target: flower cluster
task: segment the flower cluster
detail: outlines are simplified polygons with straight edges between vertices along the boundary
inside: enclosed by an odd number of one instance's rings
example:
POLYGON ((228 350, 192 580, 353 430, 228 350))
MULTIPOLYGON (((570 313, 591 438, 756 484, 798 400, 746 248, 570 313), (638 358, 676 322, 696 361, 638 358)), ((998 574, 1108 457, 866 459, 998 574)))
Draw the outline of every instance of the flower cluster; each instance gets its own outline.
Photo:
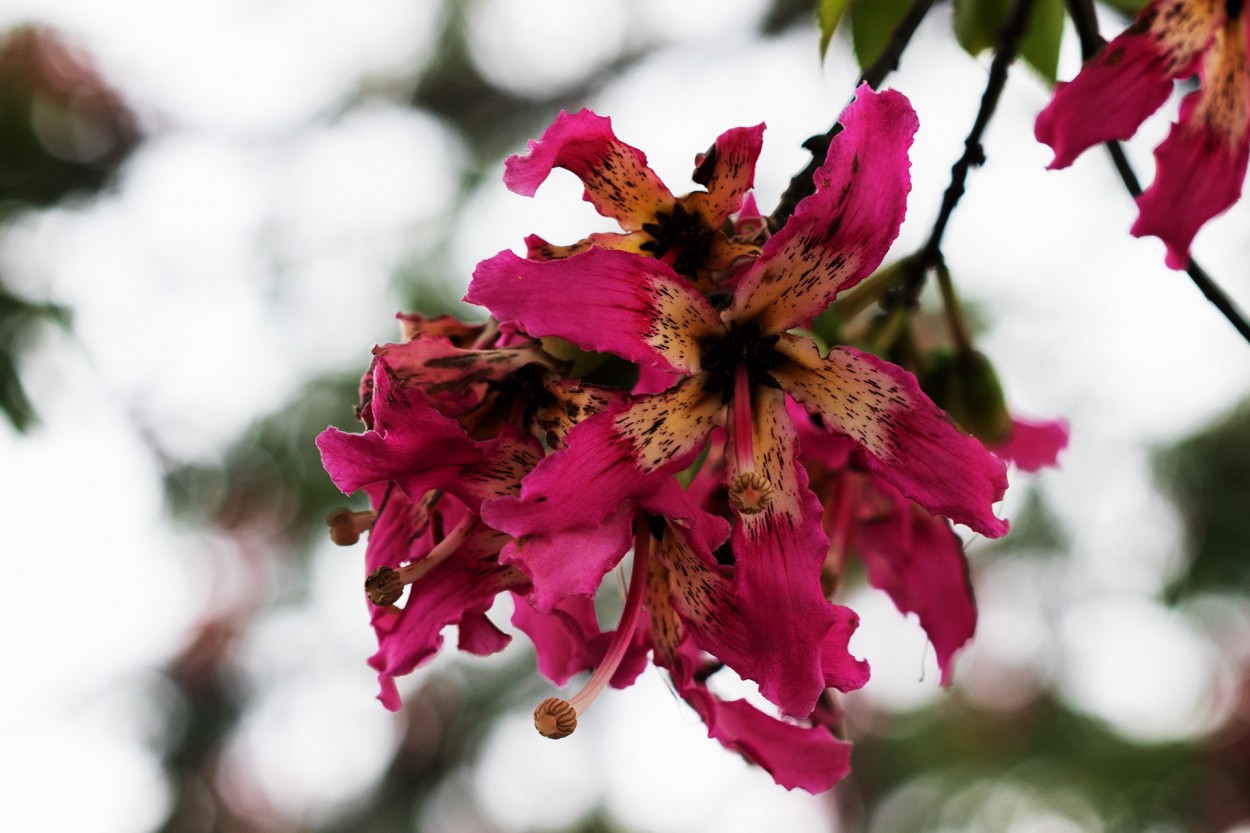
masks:
POLYGON ((384 705, 399 708, 395 682, 439 651, 445 625, 458 625, 459 648, 482 655, 499 650, 511 639, 485 615, 500 594, 512 595, 514 626, 534 640, 539 670, 558 685, 593 669, 586 686, 569 699, 551 698, 537 706, 535 724, 548 737, 564 737, 603 688, 629 686, 651 658, 721 743, 768 770, 783 786, 821 792, 848 773, 849 747, 840 737, 835 691, 855 690, 868 680, 868 665, 847 650, 858 616, 833 600, 850 557, 862 559, 869 581, 921 619, 948 682, 954 654, 971 636, 976 619, 963 552, 951 521, 993 538, 1008 529, 992 510, 1006 488, 1004 457, 1016 457, 1030 466, 1052 462, 1067 433, 1056 425, 1008 427, 997 455, 959 428, 903 368, 846 344, 823 351, 802 329, 840 294, 875 272, 899 231, 910 186, 908 153, 918 120, 903 95, 863 88, 845 113, 809 196, 771 236, 750 195, 764 126, 728 130, 697 161, 694 179, 703 189, 674 198, 637 150, 616 138, 608 120, 587 111, 561 115, 527 153, 507 160, 505 183, 530 196, 557 166, 581 178, 586 200, 623 229, 561 246, 530 236, 525 259, 506 250, 478 265, 465 298, 492 313, 487 325, 401 315, 405 339, 378 347, 362 384, 359 435, 328 428, 318 439, 326 470, 343 492, 366 491, 373 509, 331 515, 334 539, 352 543, 368 528, 366 593, 380 649, 369 661, 380 677, 384 705), (628 588, 618 628, 602 633, 591 602, 609 572, 628 561, 628 588), (716 695, 711 682, 723 667, 756 684, 776 713, 716 695))

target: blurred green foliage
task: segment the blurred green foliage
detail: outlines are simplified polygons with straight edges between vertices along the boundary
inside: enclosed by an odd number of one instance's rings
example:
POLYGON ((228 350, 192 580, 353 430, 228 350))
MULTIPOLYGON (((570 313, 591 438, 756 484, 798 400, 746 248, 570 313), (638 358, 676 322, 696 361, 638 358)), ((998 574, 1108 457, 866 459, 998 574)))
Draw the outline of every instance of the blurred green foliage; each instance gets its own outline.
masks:
POLYGON ((1156 471, 1179 511, 1185 524, 1187 561, 1169 589, 1169 597, 1176 601, 1201 592, 1250 592, 1250 401, 1245 401, 1224 419, 1156 456, 1156 471))

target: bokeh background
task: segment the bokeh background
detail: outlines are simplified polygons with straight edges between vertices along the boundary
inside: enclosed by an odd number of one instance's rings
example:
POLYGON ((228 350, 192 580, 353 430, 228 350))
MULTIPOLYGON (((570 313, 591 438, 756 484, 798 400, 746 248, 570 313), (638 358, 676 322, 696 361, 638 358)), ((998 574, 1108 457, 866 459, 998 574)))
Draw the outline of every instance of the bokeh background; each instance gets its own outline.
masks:
MULTIPOLYGON (((1045 80, 1016 66, 944 250, 1019 415, 1068 418, 1073 438, 1058 470, 1014 478, 1003 510, 1015 526, 1006 540, 968 542, 981 616, 976 643, 961 655, 953 688, 943 691, 921 631, 881 594, 854 588, 846 600, 864 619, 851 647, 875 669, 868 687, 846 698, 855 774, 828 796, 788 793, 717 745, 654 672, 598 701, 573 739, 556 744, 535 735, 528 714, 548 693, 523 636, 493 659, 442 656, 404 682, 405 710, 392 716, 373 700, 372 639, 360 588, 363 549, 332 546, 322 518, 347 500, 322 475, 312 438, 329 423, 351 427, 356 383, 374 344, 395 338, 395 311, 478 313, 458 303, 475 263, 533 232, 562 243, 611 226, 582 201, 574 178, 558 171, 533 200, 505 191, 501 160, 541 132, 561 106, 606 113, 678 194, 688 189, 693 157, 729 126, 768 122, 756 193, 766 212, 807 159, 801 140, 828 128, 851 95, 858 70, 847 35, 836 36, 822 65, 810 2, 798 0, 181 0, 0 0, 0 462, 3 574, 0 584, 0 830, 195 833, 475 831, 899 831, 1215 833, 1250 830, 1250 405, 1250 349, 1183 276, 1163 268, 1160 243, 1127 237, 1135 211, 1104 155, 1093 150, 1066 172, 1045 172, 1050 152, 1032 140, 1032 120, 1049 98, 1045 80)), ((920 115, 908 217, 895 256, 924 242, 984 88, 989 55, 971 58, 951 38, 951 5, 939 2, 887 84, 907 93, 920 115)), ((1244 308, 1250 307, 1250 211, 1243 203, 1200 233, 1194 253, 1244 308)), ((1129 146, 1145 179, 1178 102, 1172 101, 1129 146)), ((1059 77, 1071 77, 1081 60, 1070 30, 1060 53, 1059 77)), ((1127 20, 1101 9, 1104 32, 1127 20)))

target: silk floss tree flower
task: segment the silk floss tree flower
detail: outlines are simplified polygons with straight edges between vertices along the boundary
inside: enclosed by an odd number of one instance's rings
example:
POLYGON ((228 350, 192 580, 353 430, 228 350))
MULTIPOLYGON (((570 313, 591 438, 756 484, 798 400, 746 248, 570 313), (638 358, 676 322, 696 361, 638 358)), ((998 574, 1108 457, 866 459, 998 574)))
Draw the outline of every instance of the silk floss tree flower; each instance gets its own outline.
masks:
POLYGON ((1208 220, 1228 209, 1240 197, 1250 156, 1250 72, 1246 56, 1250 17, 1245 13, 1244 0, 1153 0, 1140 12, 1134 24, 1091 58, 1072 82, 1057 84, 1054 99, 1037 118, 1035 136, 1056 151, 1051 168, 1068 167, 1085 149, 1105 141, 1130 138, 1144 120, 1170 97, 1174 81, 1198 73, 1201 87, 1182 101, 1178 118, 1164 142, 1155 149, 1156 175, 1150 187, 1137 200, 1139 215, 1131 230, 1135 236, 1157 236, 1166 244, 1168 267, 1186 269, 1194 236, 1208 220))
POLYGON ((646 254, 663 260, 675 271, 706 290, 725 277, 736 264, 759 253, 751 234, 725 234, 725 221, 737 210, 752 182, 762 139, 763 125, 730 129, 719 136, 708 152, 697 157, 693 179, 705 189, 676 198, 648 165, 644 153, 615 137, 609 119, 585 109, 572 114, 562 112, 539 140, 529 142, 528 153, 506 160, 504 183, 516 193, 531 197, 556 167, 567 169, 584 182, 584 197, 599 213, 617 221, 624 231, 595 233, 569 246, 554 245, 533 234, 525 239, 530 259, 558 259, 595 247, 646 254))
POLYGON ((520 494, 483 502, 482 516, 489 524, 514 536, 500 557, 529 576, 539 611, 570 595, 590 595, 625 551, 623 546, 578 547, 585 535, 604 541, 604 528, 629 529, 620 507, 637 502, 683 530, 692 520, 655 500, 700 453, 715 429, 724 427, 724 484, 735 521, 731 537, 732 576, 726 585, 743 622, 741 642, 720 657, 787 715, 809 717, 824 691, 852 661, 839 634, 846 610, 826 600, 819 580, 828 545, 819 500, 808 488, 785 398, 790 395, 832 432, 849 437, 863 453, 865 464, 911 500, 991 537, 1003 535, 1008 527, 991 510, 1006 488, 1004 465, 958 428, 923 394, 911 373, 845 345, 822 356, 813 341, 789 332, 819 314, 838 294, 874 272, 899 231, 910 186, 908 151, 918 122, 909 102, 898 92, 875 93, 865 85, 841 117, 842 128, 815 177, 817 187, 738 279, 726 305, 721 309, 663 260, 595 246, 558 260, 524 260, 507 251, 478 265, 466 298, 534 336, 559 336, 585 349, 605 352, 679 376, 671 389, 609 407, 570 430, 564 448, 548 456, 523 480, 520 494))

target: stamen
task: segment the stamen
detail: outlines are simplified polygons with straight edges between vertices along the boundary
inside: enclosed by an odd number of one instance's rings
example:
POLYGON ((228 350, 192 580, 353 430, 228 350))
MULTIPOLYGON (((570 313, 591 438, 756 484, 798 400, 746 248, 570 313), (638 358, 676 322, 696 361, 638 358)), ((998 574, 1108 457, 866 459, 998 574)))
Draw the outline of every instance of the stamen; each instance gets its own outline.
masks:
POLYGON ((575 730, 578 717, 585 712, 610 681, 632 642, 640 618, 650 556, 651 537, 646 516, 640 512, 635 525, 634 560, 622 618, 603 659, 583 688, 568 700, 552 697, 542 702, 534 712, 535 727, 540 734, 551 739, 567 737, 575 730))
POLYGON ((362 533, 370 528, 376 519, 376 513, 368 510, 354 512, 346 508, 332 510, 327 517, 326 522, 329 528, 331 540, 336 544, 343 546, 355 544, 359 539, 362 533))
POLYGON ((753 441, 754 430, 751 409, 751 389, 748 369, 745 363, 739 362, 735 368, 734 389, 731 412, 735 461, 737 472, 729 485, 729 500, 734 509, 743 514, 756 514, 767 508, 772 502, 774 491, 768 480, 756 471, 754 458, 753 441))
POLYGON ((414 583, 461 547, 478 518, 477 513, 467 512, 455 528, 421 559, 407 564, 397 569, 385 566, 377 568, 369 574, 364 583, 366 595, 373 604, 383 607, 395 604, 402 595, 404 586, 414 583))

